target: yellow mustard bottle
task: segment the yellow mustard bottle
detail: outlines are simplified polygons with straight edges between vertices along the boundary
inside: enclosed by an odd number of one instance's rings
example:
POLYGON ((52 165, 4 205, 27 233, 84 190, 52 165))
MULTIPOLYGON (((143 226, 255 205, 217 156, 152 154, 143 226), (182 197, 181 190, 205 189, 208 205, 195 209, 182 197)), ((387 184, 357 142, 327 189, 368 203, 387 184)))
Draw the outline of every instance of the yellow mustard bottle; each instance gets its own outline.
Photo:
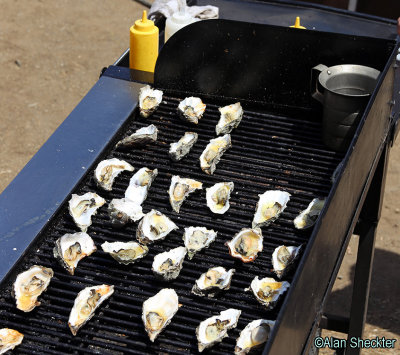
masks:
POLYGON ((142 19, 137 20, 130 29, 130 48, 129 65, 131 69, 133 69, 150 72, 154 72, 156 60, 158 56, 159 40, 159 30, 152 20, 147 19, 147 13, 145 9, 143 12, 142 19))

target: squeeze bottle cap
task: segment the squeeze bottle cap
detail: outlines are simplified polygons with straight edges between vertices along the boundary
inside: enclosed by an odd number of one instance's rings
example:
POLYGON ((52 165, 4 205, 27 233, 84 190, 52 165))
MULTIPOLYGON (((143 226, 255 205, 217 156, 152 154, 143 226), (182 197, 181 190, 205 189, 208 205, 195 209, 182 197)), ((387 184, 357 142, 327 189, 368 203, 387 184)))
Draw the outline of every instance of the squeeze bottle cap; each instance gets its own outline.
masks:
POLYGON ((296 17, 295 24, 289 27, 292 27, 290 28, 306 29, 306 28, 300 25, 300 17, 296 17))
POLYGON ((147 19, 147 11, 145 10, 143 10, 142 19, 136 20, 134 26, 135 30, 143 32, 149 32, 153 30, 155 26, 154 27, 154 22, 151 20, 147 19))

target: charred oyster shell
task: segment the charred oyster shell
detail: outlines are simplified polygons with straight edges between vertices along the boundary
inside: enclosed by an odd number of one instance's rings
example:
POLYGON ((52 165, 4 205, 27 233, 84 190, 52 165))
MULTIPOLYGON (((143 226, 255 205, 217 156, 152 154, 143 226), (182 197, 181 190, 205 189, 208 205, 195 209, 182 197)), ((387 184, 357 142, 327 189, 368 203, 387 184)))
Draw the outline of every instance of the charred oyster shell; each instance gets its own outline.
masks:
POLYGON ((22 343, 24 336, 24 335, 17 331, 13 329, 6 328, 2 328, 1 330, 0 328, 0 354, 3 354, 10 350, 13 350, 14 348, 22 343))
POLYGON ((139 129, 134 133, 124 138, 116 144, 116 147, 131 147, 148 144, 149 143, 153 143, 157 141, 158 130, 156 126, 152 124, 151 125, 139 129))
POLYGON ((202 183, 198 181, 192 179, 186 178, 182 178, 178 176, 173 176, 171 180, 171 184, 169 190, 169 197, 170 203, 172 207, 175 212, 179 213, 180 208, 187 196, 191 193, 198 189, 202 189, 202 183))
POLYGON ((260 228, 244 228, 237 233, 231 241, 226 243, 229 249, 230 255, 241 260, 246 263, 251 262, 255 260, 259 252, 263 251, 263 238, 262 233, 260 228))
POLYGON ((109 253, 115 260, 121 264, 127 265, 135 262, 147 255, 149 250, 147 246, 138 243, 133 241, 129 242, 104 242, 101 246, 104 252, 109 253))
POLYGON ((188 258, 191 260, 196 253, 204 248, 206 248, 215 240, 217 236, 217 232, 213 230, 209 230, 204 227, 191 227, 193 226, 183 229, 185 230, 183 238, 185 246, 188 252, 188 258))
POLYGON ((197 141, 198 139, 198 134, 194 132, 185 132, 184 136, 177 142, 172 143, 170 144, 169 155, 172 160, 177 161, 181 160, 181 159, 189 153, 191 149, 197 141))
POLYGON ((231 193, 234 188, 234 182, 222 182, 214 185, 210 188, 206 189, 207 193, 206 194, 207 205, 213 213, 220 214, 224 214, 228 210, 230 206, 229 201, 231 193))
POLYGON ((271 331, 275 323, 275 321, 260 319, 251 322, 243 329, 238 338, 236 343, 235 352, 236 355, 243 355, 247 354, 256 349, 259 349, 263 344, 267 342, 271 331))
POLYGON ((243 110, 239 101, 237 103, 220 108, 219 109, 220 115, 220 119, 216 127, 216 135, 226 134, 230 133, 233 129, 238 127, 242 119, 243 114, 243 110))
POLYGON ((299 229, 305 229, 309 228, 313 226, 317 220, 320 213, 323 208, 325 203, 325 199, 322 199, 316 198, 311 201, 306 210, 304 210, 295 218, 293 222, 296 228, 299 229))
POLYGON ((154 257, 154 260, 152 265, 152 269, 155 275, 161 277, 167 281, 177 278, 183 266, 184 259, 187 252, 185 247, 177 247, 169 251, 158 254, 154 257))
POLYGON ((205 111, 206 106, 199 97, 188 97, 181 101, 178 106, 178 112, 181 118, 186 121, 196 124, 198 124, 198 122, 202 117, 205 111))
POLYGON ((129 185, 125 193, 125 198, 129 199, 139 205, 141 205, 147 197, 150 188, 152 183, 158 174, 158 169, 152 170, 146 167, 143 167, 134 174, 130 180, 129 185))
POLYGON ((200 157, 200 165, 202 170, 206 173, 211 175, 215 172, 216 166, 220 160, 225 151, 231 147, 231 138, 229 134, 224 135, 224 136, 213 139, 211 139, 209 144, 208 144, 203 152, 200 157))
POLYGON ((115 178, 123 171, 133 171, 134 167, 125 161, 115 158, 111 158, 113 159, 104 160, 100 162, 95 170, 94 175, 96 181, 98 185, 105 190, 110 191, 112 190, 112 186, 115 178))
POLYGON ((195 284, 192 289, 192 293, 193 293, 199 296, 203 296, 214 297, 219 291, 224 290, 229 290, 231 282, 235 269, 231 269, 228 271, 223 267, 215 267, 210 269, 205 273, 204 273, 196 280, 195 284))
POLYGON ((163 93, 162 90, 152 89, 148 84, 140 89, 139 94, 139 103, 140 115, 145 118, 149 117, 158 107, 162 100, 163 93))
POLYGON ((144 215, 141 206, 134 202, 126 198, 120 199, 113 199, 109 204, 108 209, 111 221, 114 226, 120 227, 124 225, 129 222, 135 222, 141 219, 144 215))
POLYGON ((148 244, 158 240, 162 240, 173 230, 178 229, 175 223, 166 216, 160 212, 155 210, 151 210, 150 212, 146 214, 140 222, 137 229, 136 233, 136 237, 140 243, 144 244, 148 244))
POLYGON ((298 247, 290 246, 287 247, 283 245, 278 247, 274 251, 272 255, 272 263, 274 271, 279 279, 280 279, 287 273, 291 266, 297 258, 299 256, 299 252, 301 248, 301 246, 298 247))

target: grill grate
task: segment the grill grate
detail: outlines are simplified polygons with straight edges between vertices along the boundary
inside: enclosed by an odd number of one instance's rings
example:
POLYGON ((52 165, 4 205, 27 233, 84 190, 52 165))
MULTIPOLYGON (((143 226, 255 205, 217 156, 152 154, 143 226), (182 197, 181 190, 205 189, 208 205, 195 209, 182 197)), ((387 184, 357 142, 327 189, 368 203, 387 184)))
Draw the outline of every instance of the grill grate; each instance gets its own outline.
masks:
MULTIPOLYGON (((296 246, 307 243, 310 232, 294 230, 292 220, 315 196, 326 196, 331 188, 330 177, 343 156, 327 150, 320 141, 320 124, 308 118, 279 116, 246 110, 241 125, 231 133, 233 147, 225 153, 212 177, 201 172, 198 158, 210 139, 215 137, 215 126, 219 118, 218 105, 207 103, 207 111, 198 126, 187 124, 177 118, 176 109, 179 99, 168 97, 153 116, 147 119, 132 117, 126 128, 116 140, 152 123, 159 128, 159 137, 156 144, 129 151, 111 148, 98 160, 114 157, 123 159, 135 166, 135 171, 144 166, 160 170, 142 207, 145 213, 154 208, 166 214, 179 226, 179 230, 172 232, 164 241, 149 245, 149 255, 136 264, 125 266, 119 264, 101 250, 100 245, 105 241, 134 241, 137 222, 119 230, 112 227, 107 214, 107 206, 103 206, 93 218, 93 223, 88 232, 93 238, 99 250, 79 263, 74 276, 67 274, 53 257, 52 250, 55 240, 64 234, 78 231, 67 211, 67 203, 62 207, 58 215, 41 236, 37 244, 18 266, 14 273, 22 271, 34 264, 52 267, 55 273, 48 289, 40 298, 42 305, 27 314, 18 311, 10 294, 12 278, 0 293, 0 327, 13 327, 25 335, 24 341, 15 351, 20 354, 99 353, 124 354, 184 354, 197 352, 195 329, 201 321, 229 307, 235 307, 243 310, 237 328, 229 332, 229 337, 209 351, 213 354, 232 353, 237 336, 249 321, 260 318, 276 319, 282 300, 273 311, 265 311, 252 295, 243 291, 255 276, 274 277, 270 258, 275 247, 283 244, 296 246), (292 194, 288 207, 278 220, 270 226, 263 229, 264 249, 254 263, 246 264, 229 256, 225 242, 242 228, 250 226, 259 194, 269 189, 283 189, 292 194), (186 259, 179 277, 171 282, 158 281, 152 274, 151 265, 155 254, 183 244, 183 228, 191 225, 211 228, 219 232, 217 240, 190 260, 186 259), (153 343, 149 341, 141 320, 141 311, 143 301, 165 287, 175 288, 182 306, 170 324, 153 343), (73 338, 67 324, 69 313, 77 294, 82 288, 102 283, 115 285, 115 294, 100 307, 93 318, 73 338), (236 269, 230 289, 211 299, 194 296, 190 292, 195 280, 209 268, 218 265, 236 269), (203 181, 203 190, 190 195, 177 215, 170 207, 167 192, 172 174, 203 181), (205 188, 222 181, 234 181, 235 188, 230 201, 231 207, 225 215, 213 215, 205 205, 205 188), (172 162, 168 157, 169 143, 177 141, 186 131, 196 131, 199 135, 198 141, 189 154, 179 162, 172 162)), ((81 194, 88 191, 95 191, 108 200, 123 197, 132 173, 123 173, 116 179, 112 192, 106 192, 96 187, 91 169, 75 192, 81 194)), ((284 279, 291 282, 293 271, 284 279)))

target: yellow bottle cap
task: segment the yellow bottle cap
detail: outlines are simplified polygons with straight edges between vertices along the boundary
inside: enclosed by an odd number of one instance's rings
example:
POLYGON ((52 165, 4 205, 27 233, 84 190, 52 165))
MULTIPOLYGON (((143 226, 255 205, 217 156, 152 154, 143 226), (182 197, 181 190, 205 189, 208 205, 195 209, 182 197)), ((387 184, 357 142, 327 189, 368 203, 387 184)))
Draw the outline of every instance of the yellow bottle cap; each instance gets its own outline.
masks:
POLYGON ((147 11, 145 10, 143 10, 142 19, 136 20, 134 26, 135 30, 142 32, 148 32, 153 31, 154 27, 154 23, 153 21, 148 19, 147 16, 147 11))
POLYGON ((300 25, 300 17, 296 17, 295 24, 289 27, 292 27, 290 28, 306 29, 306 28, 300 25))

